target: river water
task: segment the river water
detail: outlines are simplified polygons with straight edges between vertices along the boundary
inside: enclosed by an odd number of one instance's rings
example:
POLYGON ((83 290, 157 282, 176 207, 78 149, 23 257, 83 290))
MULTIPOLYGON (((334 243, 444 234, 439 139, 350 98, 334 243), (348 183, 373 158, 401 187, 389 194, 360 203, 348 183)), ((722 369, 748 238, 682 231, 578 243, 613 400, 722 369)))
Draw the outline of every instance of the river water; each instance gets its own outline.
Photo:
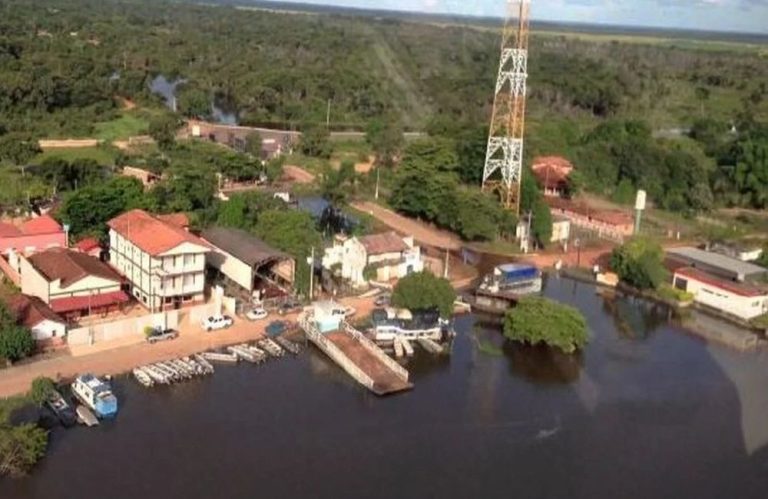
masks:
POLYGON ((54 429, 49 454, 28 478, 0 481, 0 498, 232 498, 507 498, 511 497, 592 498, 765 498, 768 493, 768 359, 764 353, 743 354, 708 345, 669 323, 665 310, 634 299, 604 300, 592 286, 552 277, 545 284, 546 295, 579 307, 588 319, 593 339, 580 358, 554 357, 545 351, 505 346, 497 329, 479 324, 471 315, 457 319, 458 334, 450 357, 439 359, 421 353, 409 365, 415 390, 388 398, 377 398, 362 390, 315 349, 262 366, 219 367, 213 377, 170 387, 142 389, 132 379, 122 378, 115 382, 122 409, 116 420, 94 428, 54 429))

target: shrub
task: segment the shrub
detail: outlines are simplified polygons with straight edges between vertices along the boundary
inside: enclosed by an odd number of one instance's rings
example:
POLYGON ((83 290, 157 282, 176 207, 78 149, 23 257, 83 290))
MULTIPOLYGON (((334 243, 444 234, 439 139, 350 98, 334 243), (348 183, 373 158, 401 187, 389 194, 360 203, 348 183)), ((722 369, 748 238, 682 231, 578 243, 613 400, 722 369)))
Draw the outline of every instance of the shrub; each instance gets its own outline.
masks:
POLYGON ((508 339, 533 345, 543 344, 558 348, 565 353, 572 353, 586 344, 588 340, 588 334, 586 321, 583 315, 576 308, 553 301, 546 298, 535 296, 521 298, 515 307, 508 310, 504 319, 504 334, 508 339))

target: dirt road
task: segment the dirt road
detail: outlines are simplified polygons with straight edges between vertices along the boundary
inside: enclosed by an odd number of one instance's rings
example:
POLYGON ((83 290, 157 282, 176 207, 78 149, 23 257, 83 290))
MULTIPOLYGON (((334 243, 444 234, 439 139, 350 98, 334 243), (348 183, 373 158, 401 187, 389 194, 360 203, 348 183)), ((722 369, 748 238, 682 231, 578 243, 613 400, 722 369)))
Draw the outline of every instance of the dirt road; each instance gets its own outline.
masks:
POLYGON ((293 181, 300 184, 312 184, 315 180, 315 176, 309 172, 298 166, 294 165, 284 165, 284 176, 288 177, 293 181))
POLYGON ((356 202, 351 205, 356 209, 370 214, 386 225, 399 233, 406 235, 412 235, 417 242, 421 244, 441 249, 456 250, 460 249, 462 245, 460 238, 454 234, 434 227, 426 223, 403 216, 398 214, 393 211, 371 202, 356 202))

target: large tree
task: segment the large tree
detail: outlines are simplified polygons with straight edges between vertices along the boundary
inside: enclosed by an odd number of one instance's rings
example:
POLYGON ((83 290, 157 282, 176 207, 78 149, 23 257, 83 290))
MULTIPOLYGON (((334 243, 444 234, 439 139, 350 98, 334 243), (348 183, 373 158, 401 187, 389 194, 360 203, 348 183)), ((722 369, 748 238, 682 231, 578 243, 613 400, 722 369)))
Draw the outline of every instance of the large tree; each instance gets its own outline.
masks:
POLYGON ((664 251, 658 242, 646 237, 635 237, 614 249, 611 256, 611 267, 617 273, 621 280, 639 289, 656 289, 666 278, 668 273, 664 265, 664 251))
POLYGON ((371 121, 366 130, 366 140, 372 148, 376 157, 376 162, 377 166, 391 167, 394 163, 395 158, 399 155, 404 144, 404 138, 402 126, 396 118, 392 117, 384 119, 376 119, 371 121))
POLYGON ((302 154, 313 157, 323 158, 327 159, 331 156, 333 149, 330 139, 330 132, 324 127, 313 125, 304 129, 300 138, 298 147, 302 154))
POLYGON ((533 345, 542 344, 557 348, 566 353, 572 353, 586 344, 589 338, 586 320, 578 309, 543 297, 533 296, 527 296, 520 299, 517 304, 506 312, 504 320, 504 334, 507 339, 533 345))
POLYGON ((106 222, 112 218, 130 209, 150 207, 150 200, 146 198, 143 186, 137 179, 125 177, 116 177, 102 184, 95 184, 72 192, 66 196, 57 216, 70 226, 70 234, 77 235, 88 233, 102 235, 106 232, 106 222))
POLYGON ((16 361, 29 355, 34 349, 34 340, 29 330, 17 324, 16 318, 4 302, 0 302, 0 357, 12 361, 16 361))
POLYGON ((415 311, 421 311, 438 310, 442 317, 450 317, 456 296, 455 291, 448 280, 436 276, 428 271, 416 272, 401 278, 395 286, 392 296, 393 305, 415 311))

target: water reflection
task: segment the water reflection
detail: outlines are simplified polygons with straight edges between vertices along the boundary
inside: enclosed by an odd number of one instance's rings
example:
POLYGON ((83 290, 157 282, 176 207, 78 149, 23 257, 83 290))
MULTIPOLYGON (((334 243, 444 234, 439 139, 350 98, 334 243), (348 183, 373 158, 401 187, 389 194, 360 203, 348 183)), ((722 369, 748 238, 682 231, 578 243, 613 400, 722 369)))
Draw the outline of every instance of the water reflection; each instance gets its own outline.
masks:
POLYGON ((500 330, 477 325, 471 315, 456 319, 457 336, 450 359, 419 355, 407 364, 416 387, 410 393, 381 399, 373 397, 312 347, 298 356, 262 365, 217 368, 215 375, 186 386, 145 390, 129 379, 117 379, 122 408, 118 418, 95 428, 53 432, 51 450, 29 479, 0 482, 0 498, 61 498, 63 483, 82 499, 101 497, 106 489, 114 499, 177 497, 245 497, 257 490, 264 497, 338 499, 343 498, 440 497, 445 499, 526 497, 619 498, 676 497, 762 499, 768 489, 768 354, 740 353, 705 343, 654 317, 638 320, 632 307, 638 305, 641 315, 658 313, 641 302, 618 298, 620 312, 609 311, 594 287, 551 278, 544 294, 577 307, 586 315, 593 338, 579 357, 562 359, 542 350, 505 345, 500 330), (616 313, 626 316, 634 342, 616 327, 616 313), (482 344, 503 348, 502 356, 482 351, 482 344), (285 480, 300 471, 301 480, 285 480))
POLYGON ((578 381, 583 363, 582 353, 566 354, 557 349, 541 345, 531 346, 509 341, 505 343, 503 350, 509 361, 509 369, 512 375, 521 377, 526 380, 539 384, 566 384, 578 381))

